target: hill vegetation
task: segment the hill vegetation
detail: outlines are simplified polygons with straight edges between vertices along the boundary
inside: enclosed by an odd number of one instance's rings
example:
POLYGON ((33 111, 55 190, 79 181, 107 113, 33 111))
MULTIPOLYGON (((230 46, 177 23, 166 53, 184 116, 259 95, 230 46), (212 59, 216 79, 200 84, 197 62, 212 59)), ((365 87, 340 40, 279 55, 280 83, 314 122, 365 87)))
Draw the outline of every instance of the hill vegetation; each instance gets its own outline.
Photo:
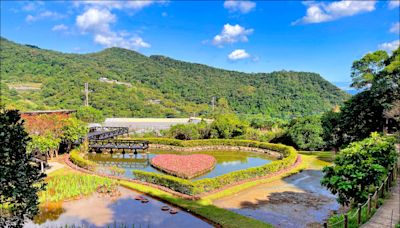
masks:
POLYGON ((89 103, 95 108, 101 110, 106 116, 129 117, 179 117, 193 114, 200 115, 210 115, 212 110, 210 103, 213 96, 217 100, 224 98, 236 114, 264 114, 272 117, 285 118, 293 116, 314 114, 326 111, 350 97, 350 96, 325 80, 318 74, 306 72, 283 71, 268 73, 245 73, 214 68, 205 65, 189 63, 162 56, 145 56, 134 51, 118 48, 110 48, 96 53, 86 54, 68 54, 42 49, 35 46, 17 44, 1 37, 1 98, 8 108, 15 108, 23 110, 62 108, 77 108, 84 103, 84 83, 88 81, 90 89, 89 103), (40 85, 40 89, 14 89, 28 84, 40 85), (133 85, 128 85, 99 81, 100 77, 133 85))

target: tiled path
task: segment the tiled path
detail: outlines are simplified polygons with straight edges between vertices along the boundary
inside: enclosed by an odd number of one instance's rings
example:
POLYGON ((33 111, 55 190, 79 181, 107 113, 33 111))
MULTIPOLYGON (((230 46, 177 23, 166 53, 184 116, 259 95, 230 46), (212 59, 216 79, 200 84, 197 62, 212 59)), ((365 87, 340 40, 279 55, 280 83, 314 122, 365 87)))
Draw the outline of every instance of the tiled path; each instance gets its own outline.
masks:
POLYGON ((399 222, 400 218, 400 177, 399 179, 398 177, 396 186, 392 189, 392 194, 390 198, 385 200, 384 204, 383 204, 368 222, 361 227, 366 228, 388 228, 395 227, 395 225, 399 222))

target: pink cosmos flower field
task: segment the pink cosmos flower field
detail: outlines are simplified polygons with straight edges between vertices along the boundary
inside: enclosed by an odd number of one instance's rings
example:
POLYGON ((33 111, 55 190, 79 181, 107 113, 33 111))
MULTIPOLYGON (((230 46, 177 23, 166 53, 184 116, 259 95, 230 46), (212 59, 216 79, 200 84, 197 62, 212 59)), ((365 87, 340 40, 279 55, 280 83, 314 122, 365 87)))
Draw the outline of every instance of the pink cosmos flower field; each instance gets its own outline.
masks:
POLYGON ((169 174, 179 177, 188 179, 193 178, 200 175, 205 173, 213 169, 216 163, 216 159, 212 156, 203 154, 181 155, 169 154, 162 154, 154 157, 151 161, 151 165, 156 168, 169 174))

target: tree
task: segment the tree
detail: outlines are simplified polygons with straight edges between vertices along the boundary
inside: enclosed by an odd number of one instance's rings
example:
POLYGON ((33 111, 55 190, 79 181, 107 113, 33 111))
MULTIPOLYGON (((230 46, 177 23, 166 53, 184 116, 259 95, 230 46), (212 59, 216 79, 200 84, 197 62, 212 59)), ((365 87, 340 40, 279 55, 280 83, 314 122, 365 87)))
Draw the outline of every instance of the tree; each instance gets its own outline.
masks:
POLYGON ((324 128, 327 129, 331 128, 335 130, 332 137, 336 143, 336 147, 346 146, 351 142, 363 139, 369 136, 370 133, 375 131, 380 132, 392 132, 399 128, 399 123, 393 115, 387 115, 388 111, 395 105, 396 100, 400 100, 400 47, 393 52, 388 58, 384 51, 379 51, 368 54, 360 60, 354 62, 352 68, 353 86, 356 88, 362 88, 363 91, 353 96, 352 98, 345 102, 340 112, 335 120, 334 126, 325 126, 333 123, 324 122, 324 128))
POLYGON ((244 135, 248 127, 248 124, 240 120, 239 119, 235 114, 225 114, 221 115, 218 115, 215 119, 211 125, 211 138, 232 138, 244 135))
POLYGON ((349 205, 354 199, 354 203, 363 203, 365 202, 370 191, 374 191, 376 186, 380 184, 386 174, 387 174, 388 168, 394 165, 397 158, 397 155, 394 144, 394 139, 383 137, 376 133, 372 133, 370 137, 358 142, 354 142, 340 152, 336 157, 334 162, 334 166, 325 167, 323 170, 324 174, 321 184, 325 186, 334 194, 338 194, 338 202, 344 205, 349 205))
POLYGON ((386 118, 393 119, 399 123, 400 123, 400 100, 395 100, 392 105, 387 110, 386 109, 384 114, 386 118))
POLYGON ((334 108, 334 109, 323 114, 321 118, 321 124, 323 129, 323 133, 322 137, 326 148, 334 148, 335 151, 337 151, 336 145, 338 144, 338 133, 340 129, 338 128, 338 124, 340 120, 340 110, 336 108, 334 108))
POLYGON ((296 146, 301 149, 312 150, 320 149, 324 146, 324 142, 322 138, 323 132, 322 126, 321 124, 321 120, 319 116, 308 116, 300 118, 293 120, 288 130, 288 135, 296 146))
POLYGON ((56 138, 53 136, 49 134, 45 135, 31 135, 31 140, 28 144, 27 147, 27 151, 30 152, 35 151, 33 150, 37 149, 41 152, 46 154, 46 156, 52 158, 54 153, 57 157, 58 155, 58 150, 61 140, 60 138, 56 138))
POLYGON ((200 135, 197 129, 197 128, 196 124, 178 124, 173 126, 169 129, 169 130, 167 135, 170 137, 182 140, 188 140, 199 139, 200 137, 200 135))
POLYGON ((385 66, 385 62, 388 58, 388 54, 382 50, 380 50, 375 52, 366 54, 364 57, 359 60, 354 61, 352 67, 352 73, 351 75, 353 79, 351 86, 358 89, 365 88, 371 86, 373 82, 377 80, 381 71, 385 66))
POLYGON ((78 109, 75 115, 77 119, 78 119, 87 123, 100 123, 104 122, 104 117, 102 112, 90 106, 86 106, 78 109))
POLYGON ((68 143, 68 150, 69 150, 73 142, 75 142, 83 138, 87 135, 88 131, 88 129, 85 123, 73 117, 71 118, 65 119, 63 120, 62 135, 61 139, 68 143))
POLYGON ((24 128, 20 115, 17 110, 7 110, 1 109, 0 114, 0 173, 0 227, 22 227, 26 219, 32 219, 34 215, 38 213, 38 192, 44 189, 45 185, 43 181, 45 174, 41 173, 38 167, 31 163, 32 153, 27 153, 26 148, 30 139, 24 128))

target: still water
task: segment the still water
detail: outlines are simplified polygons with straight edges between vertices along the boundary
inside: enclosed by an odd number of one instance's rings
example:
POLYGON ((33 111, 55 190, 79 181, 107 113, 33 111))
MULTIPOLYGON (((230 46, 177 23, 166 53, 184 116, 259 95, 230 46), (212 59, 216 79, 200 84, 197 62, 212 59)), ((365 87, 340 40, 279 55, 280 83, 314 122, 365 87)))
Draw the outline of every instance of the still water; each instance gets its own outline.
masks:
POLYGON ((194 180, 219 176, 230 172, 264 165, 275 159, 262 153, 238 151, 215 151, 185 152, 154 150, 150 150, 148 154, 142 153, 136 155, 130 154, 115 153, 111 154, 97 153, 90 153, 87 158, 103 166, 117 166, 126 170, 124 176, 133 178, 132 170, 142 170, 150 172, 160 173, 162 172, 150 166, 150 159, 159 154, 170 154, 187 155, 196 153, 199 154, 207 154, 215 157, 217 161, 215 168, 209 172, 193 179, 194 180))
POLYGON ((210 224, 191 214, 152 198, 143 196, 150 201, 144 204, 134 198, 141 194, 122 187, 120 189, 121 196, 114 198, 101 197, 96 193, 89 197, 62 203, 60 207, 53 208, 50 210, 42 208, 40 213, 33 221, 29 221, 24 227, 87 227, 189 227, 193 228, 212 227, 210 224), (163 205, 177 210, 178 214, 171 214, 167 211, 160 210, 163 205))

